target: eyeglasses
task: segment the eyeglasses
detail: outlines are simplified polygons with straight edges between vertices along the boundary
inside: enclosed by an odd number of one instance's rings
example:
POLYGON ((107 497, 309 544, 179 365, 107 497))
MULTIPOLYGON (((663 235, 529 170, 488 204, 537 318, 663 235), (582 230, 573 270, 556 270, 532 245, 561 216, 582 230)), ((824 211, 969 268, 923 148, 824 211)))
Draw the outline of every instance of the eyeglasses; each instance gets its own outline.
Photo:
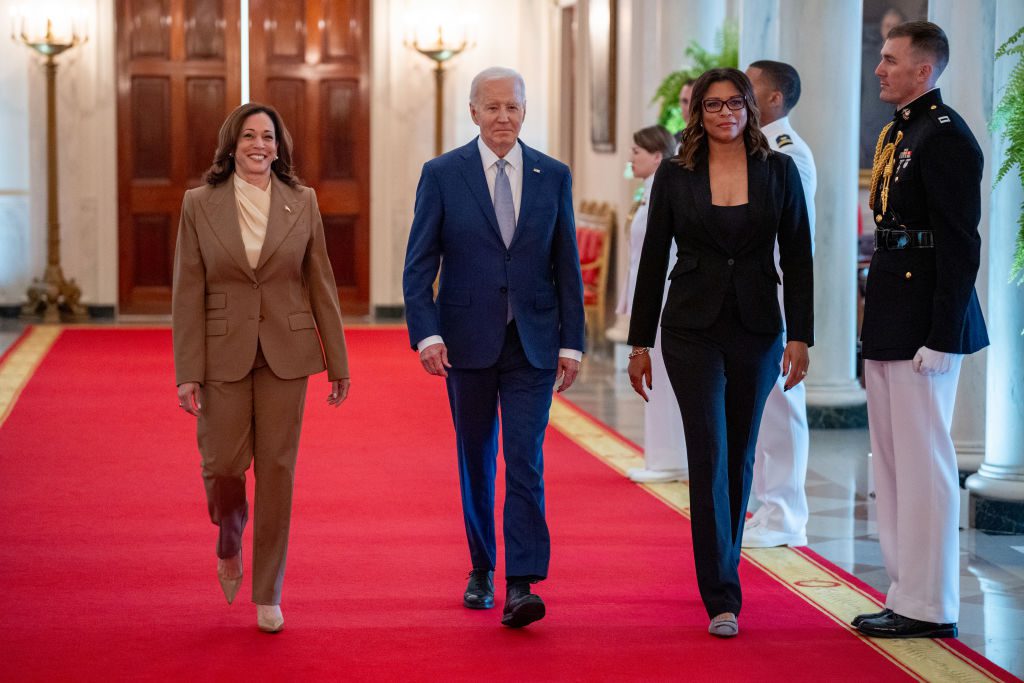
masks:
POLYGON ((737 111, 744 108, 746 103, 745 97, 741 95, 724 100, 718 99, 707 99, 703 101, 703 107, 707 113, 719 113, 722 109, 723 105, 732 111, 737 111))

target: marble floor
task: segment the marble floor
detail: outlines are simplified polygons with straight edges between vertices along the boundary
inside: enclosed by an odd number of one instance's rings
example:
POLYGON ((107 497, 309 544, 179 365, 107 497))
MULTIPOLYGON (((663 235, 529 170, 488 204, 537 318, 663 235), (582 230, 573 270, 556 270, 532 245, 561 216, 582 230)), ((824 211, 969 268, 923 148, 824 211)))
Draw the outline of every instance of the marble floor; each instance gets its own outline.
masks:
MULTIPOLYGON (((887 581, 881 559, 870 489, 867 429, 844 430, 812 430, 807 490, 811 513, 808 529, 809 548, 880 591, 886 591, 887 581)), ((1024 536, 996 535, 965 528, 961 532, 961 614, 959 624, 960 640, 1014 674, 1024 678, 1024 536)), ((598 351, 587 356, 578 383, 564 396, 641 446, 643 439, 643 403, 632 391, 624 371, 617 371, 610 353, 598 351)), ((0 354, 16 339, 25 325, 16 320, 0 318, 0 354)), ((121 323, 166 323, 166 319, 153 318, 135 319, 124 318, 121 323)), ((370 322, 351 318, 348 322, 370 322)))

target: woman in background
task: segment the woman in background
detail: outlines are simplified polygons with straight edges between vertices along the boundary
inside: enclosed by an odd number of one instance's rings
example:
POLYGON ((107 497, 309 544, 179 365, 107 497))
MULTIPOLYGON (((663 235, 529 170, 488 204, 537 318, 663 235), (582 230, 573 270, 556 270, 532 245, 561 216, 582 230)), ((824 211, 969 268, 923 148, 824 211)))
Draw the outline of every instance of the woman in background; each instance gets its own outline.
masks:
MULTIPOLYGON (((671 390, 661 351, 661 336, 659 332, 650 353, 652 368, 652 384, 660 388, 648 390, 649 401, 644 410, 644 449, 645 467, 628 469, 627 474, 632 481, 643 483, 676 481, 687 479, 686 449, 682 422, 677 401, 671 390)), ((675 155, 677 142, 663 126, 655 125, 634 132, 631 159, 633 176, 644 181, 642 198, 635 204, 630 221, 630 270, 616 312, 625 315, 630 314, 642 248, 647 227, 648 205, 655 172, 663 160, 675 155)), ((673 243, 669 260, 671 266, 676 261, 676 249, 673 243)))

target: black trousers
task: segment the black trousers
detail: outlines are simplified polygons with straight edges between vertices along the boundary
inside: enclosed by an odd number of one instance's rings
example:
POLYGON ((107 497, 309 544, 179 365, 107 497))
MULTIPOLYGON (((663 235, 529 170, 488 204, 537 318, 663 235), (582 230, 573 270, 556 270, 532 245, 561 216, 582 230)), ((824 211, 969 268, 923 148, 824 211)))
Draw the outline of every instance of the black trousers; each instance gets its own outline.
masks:
POLYGON ((683 419, 689 466, 691 523, 697 580, 702 600, 710 617, 725 612, 740 613, 742 598, 738 572, 744 523, 751 483, 756 442, 764 405, 780 371, 782 336, 751 333, 740 322, 735 302, 727 300, 717 320, 711 327, 702 330, 662 328, 662 351, 666 367, 683 419))

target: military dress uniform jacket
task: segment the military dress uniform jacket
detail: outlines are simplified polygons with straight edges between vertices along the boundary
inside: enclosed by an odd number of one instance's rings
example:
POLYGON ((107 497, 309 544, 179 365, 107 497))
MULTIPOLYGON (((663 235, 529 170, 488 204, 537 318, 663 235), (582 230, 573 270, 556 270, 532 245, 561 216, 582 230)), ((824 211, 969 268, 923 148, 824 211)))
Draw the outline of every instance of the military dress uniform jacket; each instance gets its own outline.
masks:
POLYGON ((956 354, 974 353, 990 343, 975 288, 980 259, 980 184, 984 159, 978 143, 963 119, 941 101, 939 89, 933 89, 896 112, 893 123, 880 136, 873 173, 871 206, 876 230, 876 248, 870 265, 861 335, 863 357, 868 360, 887 361, 912 359, 920 347, 956 354), (893 248, 917 238, 916 231, 931 231, 921 236, 934 247, 893 248), (891 169, 886 183, 886 167, 891 169))
POLYGON ((326 370, 331 381, 350 377, 336 284, 326 250, 323 226, 314 190, 304 187, 291 188, 273 175, 271 201, 266 236, 256 269, 249 266, 241 236, 233 185, 230 180, 216 186, 204 185, 186 192, 183 202, 175 256, 172 305, 172 320, 176 383, 216 381, 236 382, 252 371, 258 344, 273 374, 283 379, 296 379, 326 370))

